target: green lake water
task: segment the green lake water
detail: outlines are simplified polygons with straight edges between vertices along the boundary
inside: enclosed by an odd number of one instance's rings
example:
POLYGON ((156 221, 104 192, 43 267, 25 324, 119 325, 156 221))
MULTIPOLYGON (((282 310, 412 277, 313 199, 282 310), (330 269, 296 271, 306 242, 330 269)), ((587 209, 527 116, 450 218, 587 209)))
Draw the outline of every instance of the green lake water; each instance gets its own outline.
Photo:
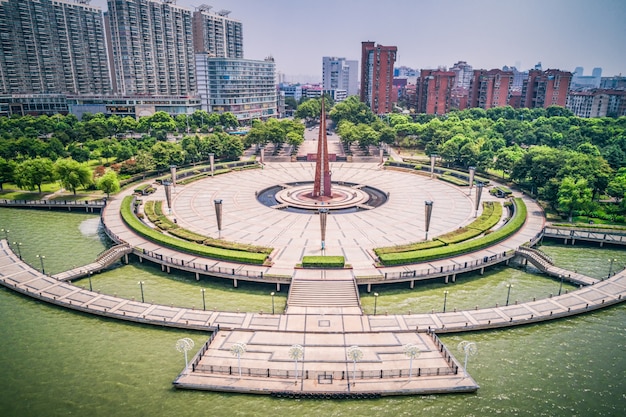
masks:
MULTIPOLYGON (((622 416, 626 415, 626 305, 622 305, 583 316, 543 324, 494 331, 445 336, 440 337, 459 358, 456 346, 462 339, 476 342, 479 353, 470 359, 468 370, 481 387, 476 394, 413 396, 361 401, 288 400, 259 396, 173 390, 171 383, 184 366, 184 357, 173 348, 178 339, 189 336, 200 347, 209 334, 138 325, 84 315, 34 301, 2 288, 0 297, 0 416, 248 416, 263 415, 298 416, 622 416)), ((364 310, 373 314, 374 291, 378 292, 377 314, 441 311, 447 289, 447 311, 505 304, 508 284, 512 284, 510 303, 557 294, 561 282, 515 268, 493 268, 484 275, 460 275, 454 285, 433 281, 408 290, 408 284, 375 286, 370 294, 360 292, 364 310)), ((271 286, 245 283, 235 290, 231 282, 205 278, 197 283, 190 274, 163 274, 158 267, 134 262, 92 277, 93 289, 125 297, 140 297, 139 281, 143 281, 146 301, 201 308, 204 287, 207 307, 233 311, 271 311, 271 286)), ((9 229, 9 242, 19 242, 24 259, 39 269, 41 254, 49 274, 91 262, 108 244, 98 227, 98 217, 89 214, 7 209, 0 209, 0 228, 9 229)), ((558 265, 599 278, 607 276, 612 258, 614 271, 626 264, 626 251, 616 248, 602 249, 592 246, 545 244, 541 249, 550 254, 558 265)), ((286 288, 274 297, 276 311, 284 308, 286 288)), ((575 289, 565 283, 561 291, 575 289)), ((84 279, 78 285, 89 286, 84 279)))

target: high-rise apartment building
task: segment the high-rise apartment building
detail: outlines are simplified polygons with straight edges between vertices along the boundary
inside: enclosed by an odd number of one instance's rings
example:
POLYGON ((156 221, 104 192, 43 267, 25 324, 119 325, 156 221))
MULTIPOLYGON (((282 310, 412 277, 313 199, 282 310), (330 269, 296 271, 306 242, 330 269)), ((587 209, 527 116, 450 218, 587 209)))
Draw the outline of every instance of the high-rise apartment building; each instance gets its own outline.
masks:
POLYGON ((0 0, 0 94, 104 94, 111 91, 101 8, 90 6, 86 0, 0 0))
POLYGON ((322 83, 324 91, 333 91, 344 90, 347 96, 358 94, 358 61, 354 60, 346 60, 345 58, 331 57, 323 57, 322 67, 323 71, 322 83))
POLYGON ((455 87, 465 89, 469 89, 472 80, 474 75, 473 67, 465 61, 459 61, 453 65, 449 70, 455 73, 455 87))
POLYGON ((370 107, 375 114, 383 114, 391 112, 393 103, 396 99, 394 92, 393 85, 394 64, 396 59, 397 47, 393 46, 382 46, 370 41, 361 42, 362 44, 360 100, 370 107))
POLYGON ((602 76, 602 68, 597 67, 592 69, 592 75, 584 75, 584 71, 583 67, 576 67, 572 77, 570 88, 574 90, 596 89, 600 87, 602 76))
POLYGON ((620 117, 626 115, 626 91, 622 90, 614 90, 594 89, 596 90, 574 91, 570 91, 567 100, 567 108, 573 112, 577 116, 586 118, 601 117, 620 117))
POLYGON ((433 70, 431 69, 422 69, 417 84, 417 100, 416 107, 417 113, 435 114, 439 115, 448 113, 451 106, 451 97, 453 89, 455 86, 455 72, 442 69, 433 70))
POLYGON ((497 107, 503 107, 509 104, 510 91, 513 84, 514 74, 510 71, 503 71, 496 68, 491 70, 475 70, 470 84, 469 95, 469 100, 468 107, 476 107, 486 109, 497 107))
POLYGON ((112 46, 117 92, 121 94, 174 95, 186 95, 195 94, 196 88, 192 31, 192 11, 176 5, 173 0, 108 0, 108 14, 110 33, 109 41, 112 46))
POLYGON ((545 108, 554 105, 566 107, 567 97, 572 77, 572 73, 553 69, 549 69, 545 71, 539 69, 529 70, 528 78, 524 82, 522 90, 522 107, 531 108, 545 108))
POLYGON ((198 93, 201 98, 203 111, 224 113, 229 112, 233 114, 241 121, 248 121, 252 119, 273 117, 277 117, 277 92, 275 82, 275 61, 270 57, 263 61, 212 57, 208 54, 198 53, 196 57, 196 65, 198 81, 198 93))
POLYGON ((193 14, 193 31, 194 53, 207 53, 214 57, 237 58, 243 58, 243 27, 242 23, 229 17, 230 11, 225 10, 221 10, 215 13, 211 12, 211 6, 201 5, 197 9, 193 14))

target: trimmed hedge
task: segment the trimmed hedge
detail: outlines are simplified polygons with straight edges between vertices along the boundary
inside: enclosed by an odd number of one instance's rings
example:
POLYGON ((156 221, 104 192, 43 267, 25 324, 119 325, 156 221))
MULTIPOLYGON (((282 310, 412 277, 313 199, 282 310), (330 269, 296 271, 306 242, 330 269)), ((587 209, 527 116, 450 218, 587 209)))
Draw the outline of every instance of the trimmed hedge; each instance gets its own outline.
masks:
POLYGON ((497 230, 480 238, 438 248, 428 249, 417 251, 411 251, 398 253, 382 254, 379 258, 382 264, 387 266, 394 265, 417 263, 454 256, 459 254, 473 252, 495 244, 510 236, 516 232, 522 227, 526 220, 527 212, 525 204, 521 198, 516 198, 513 200, 514 210, 514 215, 504 226, 497 230))
POLYGON ((410 251, 429 249, 437 247, 444 246, 444 243, 439 240, 433 240, 429 241, 425 241, 403 245, 394 246, 388 247, 375 248, 374 251, 379 257, 381 254, 405 252, 410 251))
POLYGON ((433 240, 414 243, 406 245, 402 245, 389 247, 375 248, 374 251, 379 258, 383 254, 406 252, 435 248, 464 241, 476 237, 492 228, 500 221, 502 214, 502 205, 496 202, 483 202, 483 211, 477 219, 469 225, 446 234, 440 236, 433 240))
POLYGON ((469 182, 466 180, 453 176, 448 172, 447 172, 442 175, 438 177, 438 179, 459 186, 469 186, 469 182))
POLYGON ((163 214, 162 207, 163 201, 147 201, 144 206, 144 211, 151 222, 160 229, 166 231, 170 234, 182 239, 207 246, 212 246, 218 248, 238 250, 255 253, 263 253, 269 255, 273 250, 273 248, 264 247, 239 243, 224 241, 208 237, 188 230, 180 227, 163 214))
POLYGON ((194 243, 181 240, 171 236, 166 235, 149 227, 139 220, 134 214, 132 209, 133 203, 133 196, 128 196, 123 199, 120 212, 125 223, 138 234, 153 242, 181 251, 211 258, 251 264, 262 264, 267 260, 267 254, 253 253, 241 250, 236 250, 205 246, 194 243))
POLYGON ((500 220, 502 216, 502 205, 495 202, 483 202, 483 211, 479 217, 473 222, 467 226, 458 229, 454 231, 438 237, 437 239, 448 245, 462 242, 478 236, 494 227, 500 220))
POLYGON ((512 192, 509 188, 501 185, 494 187, 489 191, 491 195, 495 195, 499 194, 503 197, 507 197, 511 196, 512 192))
POLYGON ((343 268, 345 265, 345 258, 342 256, 304 256, 302 260, 302 266, 305 268, 343 268))

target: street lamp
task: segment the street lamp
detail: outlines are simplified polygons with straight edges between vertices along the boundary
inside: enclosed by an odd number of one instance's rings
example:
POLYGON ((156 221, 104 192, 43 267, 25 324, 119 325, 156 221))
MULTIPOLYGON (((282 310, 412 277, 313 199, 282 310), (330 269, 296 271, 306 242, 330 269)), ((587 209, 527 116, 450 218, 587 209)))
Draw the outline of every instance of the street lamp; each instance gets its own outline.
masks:
POLYGON ((222 239, 221 238, 222 222, 222 211, 223 213, 222 204, 223 203, 222 199, 215 199, 214 202, 215 211, 218 230, 218 238, 222 239))
POLYGON ((474 181, 475 171, 476 168, 472 166, 470 166, 469 169, 469 191, 468 195, 472 196, 471 195, 472 189, 474 181))
POLYGON ((447 297, 447 296, 449 292, 450 291, 445 290, 444 292, 444 296, 443 313, 447 312, 446 311, 447 297))
POLYGON ((193 348, 194 346, 194 341, 189 338, 184 338, 178 340, 175 346, 176 350, 180 352, 184 352, 186 367, 188 366, 188 357, 187 352, 193 348))
POLYGON ((406 356, 410 358, 409 377, 410 380, 412 376, 412 367, 413 359, 419 356, 421 352, 417 346, 412 344, 408 344, 404 346, 404 352, 406 356))
POLYGON ((506 306, 510 305, 509 304, 510 295, 511 289, 513 286, 512 284, 507 284, 508 291, 507 293, 506 306))
POLYGON ((329 209, 323 208, 318 210, 320 220, 321 242, 321 248, 323 252, 325 249, 326 232, 327 220, 329 209))
POLYGON ((477 189, 475 203, 475 216, 473 217, 477 217, 478 211, 479 210, 481 197, 484 185, 484 184, 479 182, 476 186, 477 189))
POLYGON ((610 264, 609 272, 607 278, 611 278, 610 277, 612 273, 613 265, 613 263, 618 260, 617 259, 611 258, 610 260, 609 258, 610 264))
POLYGON ((6 239, 8 243, 8 234, 10 230, 2 228, 1 230, 0 228, 0 231, 4 232, 5 237, 5 241, 6 239))
POLYGON ((374 292, 375 301, 374 310, 374 315, 378 314, 377 313, 377 299, 379 295, 377 292, 374 292))
POLYGON ((212 178, 214 175, 214 167, 215 169, 214 163, 215 159, 214 161, 215 154, 213 153, 209 153, 210 169, 212 178))
POLYGON ((169 214, 173 213, 172 212, 172 208, 171 210, 172 204, 172 195, 171 197, 172 182, 168 180, 164 180, 163 179, 162 184, 164 186, 167 205, 169 214))
POLYGON ((270 294, 271 295, 272 307, 272 315, 276 314, 275 313, 275 307, 274 300, 275 292, 272 291, 270 294))
POLYGON ((88 275, 89 287, 90 291, 93 291, 92 285, 92 281, 91 278, 92 272, 90 271, 89 270, 88 275))
POLYGON ((298 377, 298 360, 303 357, 303 348, 302 346, 298 344, 293 344, 295 345, 292 345, 289 351, 289 355, 295 362, 295 378, 297 381, 298 377))
POLYGON ((41 255, 36 255, 37 259, 38 257, 40 261, 41 269, 42 273, 45 274, 44 263, 45 256, 41 255))
POLYGON ((464 373, 466 377, 467 375, 467 367, 468 357, 470 356, 474 356, 477 352, 477 347, 476 343, 472 342, 465 341, 461 341, 458 346, 458 349, 465 353, 464 368, 464 373))
POLYGON ((245 353, 246 349, 246 344, 244 343, 235 343, 231 346, 230 351, 233 355, 237 357, 238 362, 239 374, 240 379, 242 375, 241 370, 241 365, 240 360, 241 356, 245 353))
POLYGON ((430 162, 431 180, 434 176, 434 171, 435 161, 438 156, 437 154, 431 154, 430 157, 430 162))
POLYGON ((18 251, 18 255, 20 259, 22 259, 21 248, 20 248, 22 244, 21 242, 13 242, 14 246, 16 246, 18 251))
POLYGON ((203 288, 201 289, 203 304, 203 310, 206 310, 205 295, 205 289, 203 288))
POLYGON ((353 361, 353 385, 356 379, 356 363, 363 357, 363 353, 359 346, 355 345, 351 346, 347 349, 347 357, 353 361))
POLYGON ((143 281, 139 281, 138 283, 140 286, 141 293, 142 303, 144 303, 144 295, 143 286, 144 282, 143 281))
POLYGON ((425 201, 425 240, 428 240, 428 235, 431 218, 433 205, 433 201, 425 201))
POLYGON ((559 275, 560 279, 560 284, 558 294, 560 296, 562 291, 563 281, 563 275, 561 274, 559 275))

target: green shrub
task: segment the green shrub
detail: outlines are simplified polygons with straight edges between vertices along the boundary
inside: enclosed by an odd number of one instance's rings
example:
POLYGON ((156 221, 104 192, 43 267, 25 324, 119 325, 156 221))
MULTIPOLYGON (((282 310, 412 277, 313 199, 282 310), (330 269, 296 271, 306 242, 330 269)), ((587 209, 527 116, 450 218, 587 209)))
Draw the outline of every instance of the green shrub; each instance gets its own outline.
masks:
POLYGON ((459 254, 473 252, 495 244, 510 236, 519 230, 523 225, 526 220, 527 212, 525 204, 521 198, 514 198, 514 214, 510 220, 501 228, 480 238, 437 248, 397 253, 382 254, 379 258, 382 264, 388 266, 423 262, 438 259, 454 256, 459 254))
POLYGON ((147 202, 146 205, 151 207, 144 207, 144 211, 154 211, 153 219, 149 217, 156 227, 173 235, 179 238, 207 246, 210 246, 218 248, 238 250, 255 253, 263 253, 269 255, 273 250, 273 248, 263 247, 213 239, 185 229, 181 228, 177 224, 173 222, 166 216, 162 213, 162 205, 163 201, 147 202))
POLYGON ((345 264, 345 258, 342 256, 304 256, 302 260, 302 266, 305 268, 343 268, 345 264))
POLYGON ((421 250, 426 249, 443 246, 445 244, 439 240, 429 240, 431 241, 426 241, 408 244, 388 247, 376 248, 375 247, 374 252, 379 256, 386 253, 394 253, 410 251, 415 250, 421 250))
POLYGON ((502 205, 496 202, 483 202, 483 213, 473 222, 469 225, 440 236, 433 240, 414 243, 406 245, 401 245, 389 247, 375 248, 374 251, 379 258, 383 254, 406 252, 423 250, 435 248, 468 240, 487 232, 500 221, 502 214, 502 205))
POLYGON ((440 180, 451 183, 458 186, 469 186, 469 185, 468 181, 463 179, 452 176, 449 172, 447 172, 437 178, 440 179, 440 180))
POLYGON ((484 233, 493 227, 500 221, 502 214, 502 205, 496 202, 483 202, 483 211, 479 217, 469 225, 438 237, 437 239, 448 245, 462 242, 471 239, 484 233))
POLYGON ((133 196, 128 196, 123 199, 120 212, 125 223, 138 234, 149 240, 161 245, 185 252, 190 253, 209 258, 252 264, 263 264, 267 258, 266 254, 257 253, 212 247, 209 247, 190 242, 180 240, 172 236, 165 235, 149 227, 140 221, 134 214, 132 209, 133 203, 133 196))

